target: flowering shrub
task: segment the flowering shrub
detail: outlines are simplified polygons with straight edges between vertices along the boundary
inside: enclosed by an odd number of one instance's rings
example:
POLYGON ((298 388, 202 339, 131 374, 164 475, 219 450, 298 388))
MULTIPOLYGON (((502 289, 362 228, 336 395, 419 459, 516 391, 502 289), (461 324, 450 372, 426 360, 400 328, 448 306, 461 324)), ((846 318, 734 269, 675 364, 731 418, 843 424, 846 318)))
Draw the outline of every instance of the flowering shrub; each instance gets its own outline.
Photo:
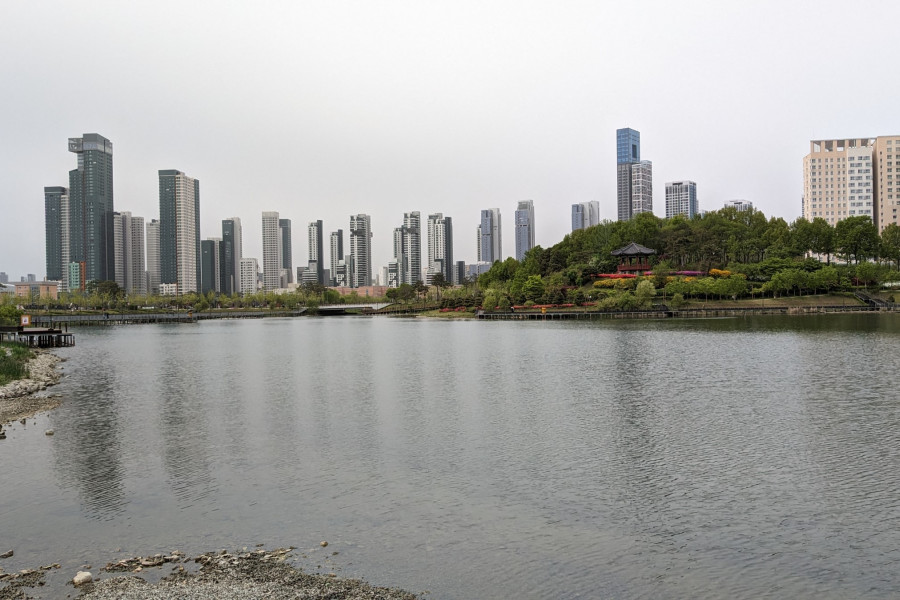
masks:
POLYGON ((715 277, 730 277, 732 274, 732 272, 728 270, 722 270, 713 268, 709 270, 709 275, 715 277))

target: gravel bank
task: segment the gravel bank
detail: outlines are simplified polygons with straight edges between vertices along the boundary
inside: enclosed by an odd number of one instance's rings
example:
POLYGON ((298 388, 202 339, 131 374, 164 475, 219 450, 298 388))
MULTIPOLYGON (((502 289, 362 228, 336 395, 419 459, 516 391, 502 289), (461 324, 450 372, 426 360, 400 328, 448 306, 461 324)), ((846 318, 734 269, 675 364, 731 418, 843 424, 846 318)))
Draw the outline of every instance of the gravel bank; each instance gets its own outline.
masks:
POLYGON ((28 362, 28 367, 30 376, 26 379, 17 380, 0 387, 0 425, 28 417, 37 413, 56 408, 60 403, 59 397, 42 395, 34 395, 35 392, 41 391, 57 383, 61 376, 57 367, 62 358, 43 350, 34 350, 36 356, 28 362))
POLYGON ((356 599, 415 600, 418 596, 401 590, 375 587, 361 581, 328 576, 306 574, 284 562, 291 549, 261 550, 239 553, 208 553, 192 558, 183 559, 180 555, 135 558, 108 564, 103 570, 107 572, 129 571, 129 575, 113 577, 81 585, 82 598, 89 600, 250 600, 262 599, 277 600, 300 599, 317 600, 356 599), (162 567, 167 564, 175 570, 154 585, 134 574, 146 568, 162 567), (200 564, 199 570, 191 572, 190 567, 200 564))

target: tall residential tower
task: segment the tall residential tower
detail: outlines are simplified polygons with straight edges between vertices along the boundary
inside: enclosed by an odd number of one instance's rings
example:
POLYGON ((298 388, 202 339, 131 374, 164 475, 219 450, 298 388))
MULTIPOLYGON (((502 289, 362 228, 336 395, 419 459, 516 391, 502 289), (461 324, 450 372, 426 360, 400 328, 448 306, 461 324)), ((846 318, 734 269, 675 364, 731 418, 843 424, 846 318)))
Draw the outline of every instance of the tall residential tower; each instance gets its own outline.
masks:
POLYGON ((199 232, 200 208, 199 180, 191 177, 178 170, 159 170, 160 244, 160 284, 176 284, 176 294, 199 291, 201 285, 200 248, 200 236, 199 232))
POLYGON ((532 200, 519 201, 515 216, 516 261, 522 261, 526 252, 535 246, 534 224, 534 206, 532 200))

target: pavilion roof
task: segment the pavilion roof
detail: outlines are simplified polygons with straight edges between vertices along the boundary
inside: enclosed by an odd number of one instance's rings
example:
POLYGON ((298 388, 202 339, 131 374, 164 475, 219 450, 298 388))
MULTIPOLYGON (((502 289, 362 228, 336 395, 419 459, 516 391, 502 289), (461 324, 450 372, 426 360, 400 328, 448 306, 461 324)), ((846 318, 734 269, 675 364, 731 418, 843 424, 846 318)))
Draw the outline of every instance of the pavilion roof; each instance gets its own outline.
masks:
POLYGON ((657 254, 655 250, 643 246, 634 242, 632 242, 626 246, 612 251, 611 254, 615 256, 621 256, 652 255, 657 254))

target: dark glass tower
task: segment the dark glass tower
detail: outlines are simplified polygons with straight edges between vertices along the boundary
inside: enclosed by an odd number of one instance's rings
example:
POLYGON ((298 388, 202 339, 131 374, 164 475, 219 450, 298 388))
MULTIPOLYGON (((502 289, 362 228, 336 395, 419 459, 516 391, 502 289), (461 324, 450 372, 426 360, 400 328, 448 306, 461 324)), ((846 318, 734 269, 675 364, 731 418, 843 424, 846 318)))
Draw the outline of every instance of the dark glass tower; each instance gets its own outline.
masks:
POLYGON ((633 165, 641 162, 640 155, 640 132, 629 128, 617 129, 616 135, 617 139, 617 197, 618 221, 630 220, 633 216, 632 205, 632 175, 633 165))
POLYGON ((292 244, 291 219, 279 219, 279 228, 281 232, 282 244, 282 269, 287 271, 287 283, 293 283, 292 244))
POLYGON ((115 280, 114 266, 115 262, 112 221, 114 209, 113 196, 113 178, 112 143, 101 135, 93 133, 68 139, 68 150, 78 155, 78 167, 69 172, 69 262, 85 262, 85 277, 86 281, 115 280))
POLYGON ((68 245, 69 233, 67 228, 68 222, 68 189, 64 187, 44 187, 45 203, 45 232, 46 254, 46 279, 53 281, 64 281, 63 277, 68 268, 67 264, 69 251, 68 245))

